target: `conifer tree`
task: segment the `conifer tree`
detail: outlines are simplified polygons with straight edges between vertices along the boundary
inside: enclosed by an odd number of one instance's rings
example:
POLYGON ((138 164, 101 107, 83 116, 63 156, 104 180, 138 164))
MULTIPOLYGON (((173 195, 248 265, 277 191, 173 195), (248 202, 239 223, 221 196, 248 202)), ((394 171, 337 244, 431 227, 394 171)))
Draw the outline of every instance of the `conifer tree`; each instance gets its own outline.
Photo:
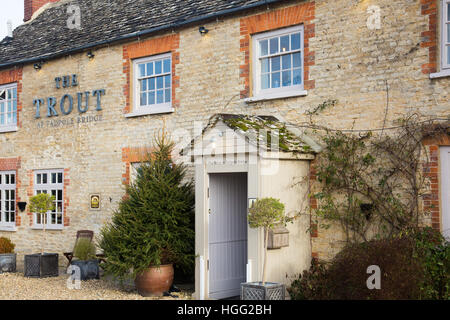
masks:
POLYGON ((174 145, 164 133, 155 138, 155 149, 150 153, 137 171, 137 176, 135 181, 126 187, 126 194, 113 215, 111 222, 102 229, 101 234, 100 246, 103 250, 107 261, 104 266, 105 272, 121 279, 130 276, 134 277, 149 267, 173 263, 187 273, 192 270, 194 263, 194 209, 195 199, 193 189, 193 182, 185 182, 186 168, 185 164, 177 164, 172 161, 171 156, 174 145))

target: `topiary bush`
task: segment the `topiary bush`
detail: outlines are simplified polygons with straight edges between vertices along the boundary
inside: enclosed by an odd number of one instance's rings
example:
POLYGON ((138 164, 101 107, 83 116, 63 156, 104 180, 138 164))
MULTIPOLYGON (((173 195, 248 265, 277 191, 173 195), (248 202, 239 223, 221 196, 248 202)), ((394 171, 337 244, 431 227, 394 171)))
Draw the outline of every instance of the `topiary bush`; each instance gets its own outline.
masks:
POLYGON ((7 254, 14 253, 15 244, 13 244, 11 240, 7 238, 3 237, 0 237, 0 254, 7 254))
POLYGON ((408 232, 391 239, 380 239, 358 244, 349 244, 326 266, 322 264, 313 264, 310 270, 305 272, 297 279, 293 281, 289 290, 292 299, 327 299, 364 300, 433 299, 449 299, 450 249, 449 243, 444 240, 440 234, 427 228, 422 230, 408 232), (381 289, 368 290, 366 282, 371 274, 367 274, 367 268, 372 265, 379 266, 381 271, 381 289))

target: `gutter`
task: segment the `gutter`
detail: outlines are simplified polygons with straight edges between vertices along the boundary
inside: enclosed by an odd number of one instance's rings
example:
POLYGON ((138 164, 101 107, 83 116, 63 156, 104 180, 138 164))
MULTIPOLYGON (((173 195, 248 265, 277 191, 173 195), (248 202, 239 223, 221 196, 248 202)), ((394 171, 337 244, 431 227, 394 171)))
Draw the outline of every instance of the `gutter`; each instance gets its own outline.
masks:
POLYGON ((274 3, 280 2, 283 0, 261 0, 252 4, 225 10, 189 19, 182 22, 177 22, 136 32, 111 39, 100 41, 69 49, 56 53, 49 54, 17 61, 0 64, 0 68, 3 68, 13 66, 20 64, 29 64, 53 59, 73 53, 82 51, 96 47, 117 42, 155 33, 161 31, 165 31, 171 29, 175 29, 198 22, 232 14, 251 9, 264 5, 268 5, 274 3))

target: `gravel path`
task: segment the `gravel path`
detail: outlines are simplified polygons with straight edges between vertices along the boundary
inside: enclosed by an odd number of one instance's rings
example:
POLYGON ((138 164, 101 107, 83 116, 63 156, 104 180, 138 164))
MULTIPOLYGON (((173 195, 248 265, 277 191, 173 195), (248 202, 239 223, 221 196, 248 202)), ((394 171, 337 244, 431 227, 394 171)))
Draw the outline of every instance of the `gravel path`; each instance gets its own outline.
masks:
POLYGON ((69 275, 62 274, 58 277, 41 279, 29 278, 25 278, 22 273, 6 273, 0 275, 0 300, 169 300, 178 299, 187 300, 191 299, 191 292, 187 291, 183 291, 179 293, 172 293, 178 297, 143 298, 135 290, 128 292, 115 285, 110 281, 102 280, 93 280, 81 282, 81 289, 67 289, 67 282, 69 275))

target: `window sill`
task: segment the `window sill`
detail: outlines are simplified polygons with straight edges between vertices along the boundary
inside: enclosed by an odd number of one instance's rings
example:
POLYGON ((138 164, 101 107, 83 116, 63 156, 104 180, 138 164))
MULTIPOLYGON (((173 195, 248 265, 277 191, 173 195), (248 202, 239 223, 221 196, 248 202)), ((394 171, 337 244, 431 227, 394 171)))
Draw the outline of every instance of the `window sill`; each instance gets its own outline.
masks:
POLYGON ((159 114, 173 113, 175 110, 174 108, 170 107, 169 108, 165 107, 163 108, 152 108, 154 109, 150 111, 144 110, 138 110, 124 115, 126 119, 127 118, 131 118, 143 116, 159 114))
MULTIPOLYGON (((46 232, 47 230, 50 231, 61 231, 63 230, 63 226, 48 226, 45 228, 46 232)), ((33 230, 44 230, 43 226, 40 226, 34 225, 30 228, 33 230)))
POLYGON ((0 225, 0 231, 5 232, 16 232, 17 230, 15 224, 14 226, 10 226, 0 225))
POLYGON ((450 69, 444 69, 439 72, 435 73, 431 73, 430 75, 430 79, 434 79, 446 77, 450 77, 450 69))
POLYGON ((9 126, 1 127, 0 125, 0 133, 16 132, 18 131, 18 127, 16 126, 9 126))
POLYGON ((299 91, 283 92, 278 93, 264 94, 260 94, 253 97, 247 98, 243 100, 247 103, 252 103, 256 102, 273 100, 278 99, 289 98, 294 97, 307 96, 308 91, 304 90, 299 91))

